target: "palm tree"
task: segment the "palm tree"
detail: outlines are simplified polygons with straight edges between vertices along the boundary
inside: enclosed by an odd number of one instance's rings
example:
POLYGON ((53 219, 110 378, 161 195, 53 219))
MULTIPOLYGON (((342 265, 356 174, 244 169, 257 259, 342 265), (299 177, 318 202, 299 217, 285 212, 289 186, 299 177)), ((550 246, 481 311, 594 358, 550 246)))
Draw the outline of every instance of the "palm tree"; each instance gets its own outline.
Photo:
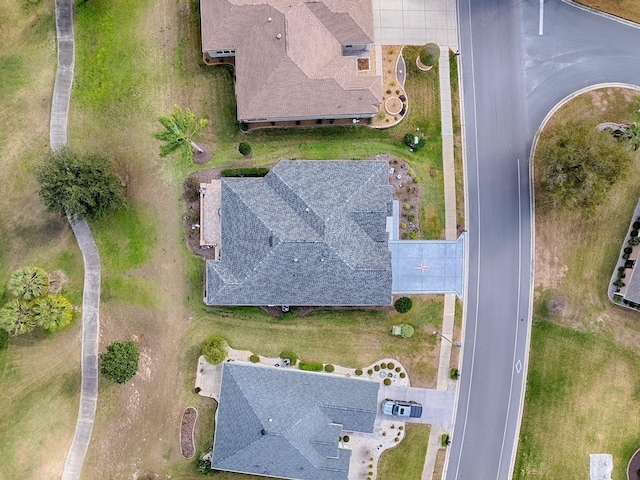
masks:
POLYGON ((60 295, 47 295, 38 299, 34 302, 33 309, 35 324, 43 329, 53 331, 58 330, 70 324, 72 320, 73 312, 73 306, 66 298, 60 295))
POLYGON ((629 148, 634 151, 640 149, 640 122, 635 122, 630 124, 626 127, 625 132, 627 138, 629 142, 629 148))
POLYGON ((27 267, 14 271, 11 276, 8 283, 8 290, 16 297, 26 301, 30 301, 45 294, 49 286, 49 278, 47 273, 42 269, 35 267, 27 267))
POLYGON ((203 118, 199 119, 188 109, 183 110, 176 106, 171 115, 159 117, 159 121, 166 129, 155 134, 155 138, 165 143, 160 146, 160 156, 163 157, 179 149, 181 150, 183 159, 193 161, 193 149, 203 154, 203 150, 192 140, 208 124, 208 120, 203 118))
POLYGON ((0 310, 0 328, 14 335, 15 336, 29 332, 35 327, 35 323, 32 309, 30 303, 19 299, 14 299, 6 304, 0 310))

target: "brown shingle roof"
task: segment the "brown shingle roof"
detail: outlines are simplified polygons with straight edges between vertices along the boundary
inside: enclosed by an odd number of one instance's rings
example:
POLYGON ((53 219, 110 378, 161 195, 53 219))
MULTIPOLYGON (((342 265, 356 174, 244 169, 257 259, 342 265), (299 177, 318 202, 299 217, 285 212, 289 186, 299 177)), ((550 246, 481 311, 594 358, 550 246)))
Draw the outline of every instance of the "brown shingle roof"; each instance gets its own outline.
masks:
POLYGON ((305 0, 269 0, 268 4, 253 0, 201 0, 203 51, 236 50, 236 86, 239 120, 346 115, 372 115, 376 113, 382 97, 381 78, 374 76, 357 76, 357 57, 342 56, 342 44, 369 44, 373 42, 372 6, 370 0, 329 0, 309 2, 305 0))

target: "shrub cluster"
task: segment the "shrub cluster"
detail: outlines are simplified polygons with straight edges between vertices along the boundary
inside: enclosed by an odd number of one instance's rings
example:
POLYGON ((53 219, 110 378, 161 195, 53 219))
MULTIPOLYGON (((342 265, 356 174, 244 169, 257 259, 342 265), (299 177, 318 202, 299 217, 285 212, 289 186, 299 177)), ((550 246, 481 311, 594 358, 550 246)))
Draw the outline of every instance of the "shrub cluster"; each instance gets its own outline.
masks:
POLYGON ((254 354, 250 356, 250 361, 253 363, 259 363, 260 361, 260 357, 257 355, 254 354))
POLYGON ((355 371, 355 375, 357 376, 361 376, 363 375, 363 371, 360 369, 356 369, 355 371))
POLYGON ((323 363, 319 362, 310 362, 300 361, 299 363, 299 367, 301 370, 318 372, 322 371, 324 367, 323 363))
POLYGON ((292 351, 288 350, 285 350, 280 353, 280 358, 289 360, 292 366, 296 365, 298 361, 298 358, 296 354, 292 351))
POLYGON ((324 371, 330 373, 334 372, 335 370, 335 369, 334 365, 330 364, 328 364, 324 366, 324 371))

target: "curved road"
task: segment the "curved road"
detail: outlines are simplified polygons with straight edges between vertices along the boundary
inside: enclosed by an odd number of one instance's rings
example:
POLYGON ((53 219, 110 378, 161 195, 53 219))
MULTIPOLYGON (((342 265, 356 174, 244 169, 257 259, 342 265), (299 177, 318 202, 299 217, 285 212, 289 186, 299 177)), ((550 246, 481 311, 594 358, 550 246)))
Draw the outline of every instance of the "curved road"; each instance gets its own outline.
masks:
POLYGON ((536 0, 460 0, 459 11, 465 128, 469 222, 469 274, 463 367, 455 424, 446 475, 446 479, 508 479, 512 477, 524 397, 531 316, 533 223, 528 156, 535 135, 547 113, 561 100, 577 90, 596 84, 611 82, 640 84, 640 30, 584 11, 559 0, 545 0, 542 32, 540 36, 540 2, 536 0))
MULTIPOLYGON (((83 293, 82 326, 81 390, 79 411, 73 441, 67 456, 62 476, 62 480, 75 480, 80 478, 83 463, 90 440, 94 422, 97 403, 98 383, 98 346, 99 324, 100 284, 101 275, 99 255, 87 221, 68 218, 83 256, 85 272, 83 293)), ((54 151, 66 145, 69 103, 73 81, 74 63, 73 0, 56 0, 55 8, 58 50, 58 63, 53 94, 50 125, 50 147, 54 151)))

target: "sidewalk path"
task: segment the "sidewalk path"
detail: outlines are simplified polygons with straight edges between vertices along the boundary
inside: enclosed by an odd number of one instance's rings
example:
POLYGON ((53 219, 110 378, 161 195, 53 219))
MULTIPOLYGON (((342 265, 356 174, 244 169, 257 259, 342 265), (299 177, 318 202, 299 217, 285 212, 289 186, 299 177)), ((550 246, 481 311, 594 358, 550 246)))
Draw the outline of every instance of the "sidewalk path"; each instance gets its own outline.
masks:
MULTIPOLYGON (((62 476, 62 480, 75 480, 80 478, 83 463, 91 437, 97 404, 98 380, 98 346, 99 324, 100 284, 101 275, 99 255, 87 221, 68 218, 83 256, 85 272, 83 293, 82 326, 81 390, 79 411, 73 440, 66 459, 62 476)), ((55 151, 67 144, 68 111, 74 72, 73 0, 56 0, 55 6, 58 54, 58 63, 53 94, 50 127, 50 148, 55 151)))

